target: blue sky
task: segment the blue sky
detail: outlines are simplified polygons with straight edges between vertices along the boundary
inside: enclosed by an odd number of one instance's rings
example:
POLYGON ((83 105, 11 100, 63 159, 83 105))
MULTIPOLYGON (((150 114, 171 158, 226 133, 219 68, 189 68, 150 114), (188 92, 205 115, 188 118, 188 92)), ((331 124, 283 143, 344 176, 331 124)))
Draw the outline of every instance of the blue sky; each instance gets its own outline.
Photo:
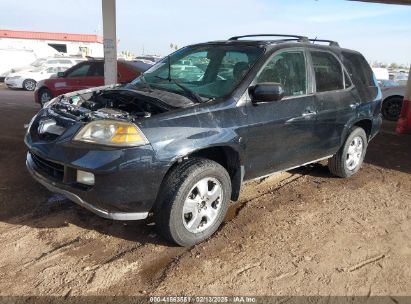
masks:
MULTIPOLYGON (((141 53, 143 49, 148 53, 166 54, 171 51, 169 47, 171 42, 181 46, 204 41, 224 39, 234 35, 256 33, 283 33, 298 34, 339 41, 342 46, 360 51, 371 61, 395 62, 406 64, 411 63, 411 6, 401 6, 374 4, 337 0, 208 0, 199 1, 179 0, 168 1, 164 0, 143 1, 139 0, 117 0, 117 34, 120 41, 120 50, 129 50, 136 54, 141 53)), ((0 0, 0 28, 39 31, 57 31, 77 33, 102 33, 101 0, 39 0, 35 1, 25 0, 18 1, 0 0)))

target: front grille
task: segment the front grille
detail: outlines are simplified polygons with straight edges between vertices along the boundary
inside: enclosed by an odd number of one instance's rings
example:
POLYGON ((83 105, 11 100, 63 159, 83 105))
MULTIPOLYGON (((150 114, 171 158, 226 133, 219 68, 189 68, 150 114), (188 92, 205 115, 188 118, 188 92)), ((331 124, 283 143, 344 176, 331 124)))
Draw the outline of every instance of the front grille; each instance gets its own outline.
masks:
POLYGON ((40 172, 57 180, 61 182, 63 181, 64 177, 64 166, 60 164, 47 160, 31 152, 30 153, 33 161, 37 167, 40 172))

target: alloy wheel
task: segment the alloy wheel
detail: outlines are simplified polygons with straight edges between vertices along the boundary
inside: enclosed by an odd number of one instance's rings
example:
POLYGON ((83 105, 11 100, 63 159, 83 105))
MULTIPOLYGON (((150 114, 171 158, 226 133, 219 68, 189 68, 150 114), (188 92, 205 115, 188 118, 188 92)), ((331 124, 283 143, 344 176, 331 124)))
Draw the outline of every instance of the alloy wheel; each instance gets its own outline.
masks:
POLYGON ((223 193, 221 183, 215 178, 208 177, 200 180, 190 191, 184 203, 182 214, 182 217, 185 228, 192 233, 197 233, 205 230, 211 226, 217 219, 220 212, 222 199, 223 199, 223 193))
POLYGON ((359 164, 361 162, 361 158, 363 153, 363 149, 364 145, 363 140, 360 136, 355 136, 351 142, 347 151, 346 162, 347 169, 351 171, 355 169, 359 164))

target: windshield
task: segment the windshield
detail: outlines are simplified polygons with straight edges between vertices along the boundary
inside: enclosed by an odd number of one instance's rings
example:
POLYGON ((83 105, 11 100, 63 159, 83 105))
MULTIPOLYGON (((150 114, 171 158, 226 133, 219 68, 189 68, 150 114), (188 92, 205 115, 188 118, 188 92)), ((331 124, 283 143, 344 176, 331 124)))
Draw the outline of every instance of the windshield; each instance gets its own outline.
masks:
POLYGON ((174 92, 184 95, 189 91, 198 96, 207 99, 224 97, 230 94, 240 82, 263 52, 263 49, 257 47, 245 46, 206 45, 184 48, 163 59, 144 73, 144 79, 138 78, 131 83, 135 85, 144 81, 145 85, 152 88, 174 92))
POLYGON ((45 61, 46 63, 46 59, 42 58, 40 58, 36 60, 32 63, 30 64, 35 67, 40 67, 45 61))

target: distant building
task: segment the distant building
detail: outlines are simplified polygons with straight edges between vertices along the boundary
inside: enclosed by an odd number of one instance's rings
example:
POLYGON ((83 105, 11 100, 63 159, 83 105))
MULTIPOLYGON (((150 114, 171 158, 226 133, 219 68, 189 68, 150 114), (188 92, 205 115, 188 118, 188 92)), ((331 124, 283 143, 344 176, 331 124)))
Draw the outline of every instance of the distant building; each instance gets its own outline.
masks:
POLYGON ((77 34, 63 33, 43 32, 21 31, 9 30, 0 30, 0 49, 15 49, 34 50, 47 47, 45 46, 51 47, 61 53, 68 55, 100 57, 104 57, 103 46, 103 39, 101 36, 88 34, 77 34))

